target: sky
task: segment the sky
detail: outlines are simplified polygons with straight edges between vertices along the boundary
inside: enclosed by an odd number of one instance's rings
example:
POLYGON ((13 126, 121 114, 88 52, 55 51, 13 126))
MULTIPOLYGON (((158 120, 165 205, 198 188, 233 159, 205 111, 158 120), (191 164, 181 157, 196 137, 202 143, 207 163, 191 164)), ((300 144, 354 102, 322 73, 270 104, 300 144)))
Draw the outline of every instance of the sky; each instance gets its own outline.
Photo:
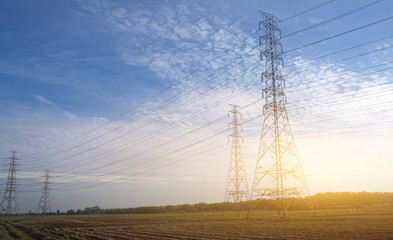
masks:
POLYGON ((392 135, 393 131, 393 24, 392 1, 353 0, 341 1, 284 0, 238 1, 231 0, 205 1, 107 1, 103 0, 47 1, 8 0, 0 2, 0 156, 3 158, 1 188, 5 187, 10 151, 15 150, 19 159, 18 178, 18 199, 21 212, 35 211, 42 191, 44 170, 51 172, 51 201, 53 210, 77 209, 95 205, 108 208, 224 201, 230 150, 228 123, 229 104, 238 104, 243 117, 242 149, 249 187, 252 183, 262 124, 262 108, 260 74, 265 68, 260 56, 259 36, 264 32, 258 30, 259 10, 271 13, 282 20, 279 24, 282 34, 284 67, 282 71, 286 82, 287 108, 292 129, 310 193, 334 191, 393 191, 391 172, 393 165, 392 135))

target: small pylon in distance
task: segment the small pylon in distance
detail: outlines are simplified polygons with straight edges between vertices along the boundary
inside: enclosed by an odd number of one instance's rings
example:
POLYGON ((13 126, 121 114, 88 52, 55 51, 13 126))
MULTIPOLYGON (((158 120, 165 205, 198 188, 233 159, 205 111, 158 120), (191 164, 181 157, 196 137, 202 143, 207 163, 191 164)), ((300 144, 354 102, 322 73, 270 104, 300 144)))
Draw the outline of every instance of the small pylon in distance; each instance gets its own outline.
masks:
POLYGON ((233 119, 231 123, 228 124, 228 128, 232 130, 232 134, 228 135, 228 140, 232 137, 232 143, 230 155, 229 169, 228 172, 225 199, 226 202, 232 201, 235 202, 237 210, 237 214, 239 217, 239 208, 240 202, 245 200, 249 200, 249 192, 246 174, 245 172, 244 165, 240 143, 239 139, 242 138, 239 134, 239 127, 243 127, 238 121, 238 117, 242 118, 242 116, 238 109, 239 106, 235 105, 229 105, 232 106, 232 110, 228 112, 228 116, 232 115, 233 119))
POLYGON ((50 189, 50 187, 49 187, 51 183, 49 179, 50 179, 50 177, 49 170, 45 170, 44 181, 44 185, 42 190, 42 194, 36 212, 45 215, 48 213, 52 212, 52 210, 49 193, 50 189))

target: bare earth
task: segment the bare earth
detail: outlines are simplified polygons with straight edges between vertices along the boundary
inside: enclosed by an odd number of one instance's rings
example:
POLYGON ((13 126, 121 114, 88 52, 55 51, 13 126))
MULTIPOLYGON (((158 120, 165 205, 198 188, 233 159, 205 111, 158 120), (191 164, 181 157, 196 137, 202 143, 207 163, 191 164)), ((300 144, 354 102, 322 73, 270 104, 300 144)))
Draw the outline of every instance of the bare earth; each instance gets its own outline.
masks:
POLYGON ((334 211, 319 212, 316 217, 307 213, 292 214, 286 219, 279 218, 271 211, 266 214, 262 212, 258 213, 251 219, 245 219, 245 212, 239 219, 232 213, 221 213, 163 214, 141 215, 104 215, 70 216, 26 217, 19 222, 15 220, 17 229, 24 232, 32 239, 163 239, 393 239, 393 213, 380 210, 378 211, 360 211, 356 212, 334 211))

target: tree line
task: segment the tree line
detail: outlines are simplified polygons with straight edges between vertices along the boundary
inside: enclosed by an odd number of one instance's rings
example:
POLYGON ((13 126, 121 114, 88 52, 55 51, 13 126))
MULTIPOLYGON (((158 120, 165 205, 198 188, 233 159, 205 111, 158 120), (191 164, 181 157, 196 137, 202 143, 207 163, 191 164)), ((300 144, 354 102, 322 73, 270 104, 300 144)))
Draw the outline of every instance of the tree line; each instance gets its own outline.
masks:
MULTIPOLYGON (((251 206, 255 206, 255 210, 273 210, 277 209, 277 200, 273 199, 258 199, 260 200, 244 201, 238 204, 231 202, 207 203, 202 202, 194 204, 166 205, 167 206, 150 206, 130 208, 124 208, 102 209, 98 206, 88 207, 83 210, 79 209, 78 210, 70 209, 65 213, 69 215, 84 214, 142 214, 165 213, 179 213, 202 212, 212 212, 233 211, 238 208, 241 210, 249 210, 251 206)), ((318 193, 310 197, 313 203, 315 209, 336 209, 349 208, 354 209, 363 207, 379 205, 382 206, 393 206, 393 193, 383 192, 360 192, 356 193, 352 192, 328 192, 326 193, 318 193)), ((289 210, 305 210, 309 208, 304 199, 300 198, 292 198, 284 200, 290 203, 289 210)))

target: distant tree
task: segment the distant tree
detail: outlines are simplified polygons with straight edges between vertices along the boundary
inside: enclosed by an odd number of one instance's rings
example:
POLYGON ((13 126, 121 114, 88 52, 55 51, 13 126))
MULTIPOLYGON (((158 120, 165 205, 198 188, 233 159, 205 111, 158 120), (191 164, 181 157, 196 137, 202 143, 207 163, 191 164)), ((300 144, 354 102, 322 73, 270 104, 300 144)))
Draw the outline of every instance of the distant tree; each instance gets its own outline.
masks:
POLYGON ((80 215, 85 213, 83 210, 79 209, 75 212, 75 214, 80 215))
POLYGON ((195 208, 194 205, 187 204, 183 204, 181 207, 182 212, 195 212, 195 208))
POLYGON ((71 210, 67 210, 66 214, 69 215, 74 215, 75 214, 75 210, 73 209, 69 209, 71 210))
POLYGON ((84 211, 85 214, 99 214, 101 210, 99 206, 95 206, 93 207, 86 207, 84 211))
MULTIPOLYGON (((103 209, 97 206, 87 207, 83 210, 79 209, 76 211, 73 209, 67 210, 67 215, 80 214, 140 214, 163 213, 199 212, 209 212, 214 211, 219 212, 236 210, 237 206, 235 203, 231 202, 205 203, 202 202, 194 204, 168 205, 166 206, 151 206, 131 208, 103 209)), ((381 205, 382 206, 393 206, 393 193, 371 192, 361 192, 357 193, 347 192, 328 192, 326 193, 318 193, 309 197, 312 199, 315 209, 324 209, 343 208, 356 209, 365 206, 381 205)), ((273 199, 259 199, 241 202, 238 207, 244 211, 249 210, 251 205, 255 205, 257 210, 273 210, 277 209, 277 200, 273 199)), ((289 210, 298 210, 309 209, 309 208, 303 199, 299 198, 291 198, 289 210)), ((57 214, 60 214, 58 209, 57 214)))
POLYGON ((195 210, 199 212, 209 212, 210 210, 210 205, 206 203, 202 202, 198 202, 200 203, 194 204, 194 206, 195 210))

